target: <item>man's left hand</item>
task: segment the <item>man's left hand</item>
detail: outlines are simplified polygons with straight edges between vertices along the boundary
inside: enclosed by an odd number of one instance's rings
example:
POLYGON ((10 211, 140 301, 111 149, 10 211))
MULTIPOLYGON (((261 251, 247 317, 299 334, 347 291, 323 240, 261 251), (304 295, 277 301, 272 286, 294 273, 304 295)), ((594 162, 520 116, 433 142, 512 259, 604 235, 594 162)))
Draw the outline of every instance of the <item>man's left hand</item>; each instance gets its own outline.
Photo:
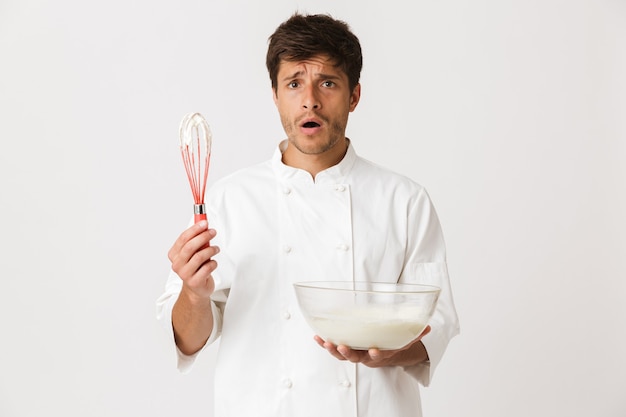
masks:
POLYGON ((424 336, 430 332, 431 329, 428 325, 421 334, 414 340, 402 348, 395 350, 382 350, 375 348, 371 348, 367 350, 355 350, 343 345, 336 345, 325 341, 320 337, 316 335, 315 339, 318 344, 329 352, 331 355, 340 360, 347 360, 354 363, 361 363, 366 366, 374 368, 388 366, 409 366, 428 361, 428 354, 421 340, 424 336))

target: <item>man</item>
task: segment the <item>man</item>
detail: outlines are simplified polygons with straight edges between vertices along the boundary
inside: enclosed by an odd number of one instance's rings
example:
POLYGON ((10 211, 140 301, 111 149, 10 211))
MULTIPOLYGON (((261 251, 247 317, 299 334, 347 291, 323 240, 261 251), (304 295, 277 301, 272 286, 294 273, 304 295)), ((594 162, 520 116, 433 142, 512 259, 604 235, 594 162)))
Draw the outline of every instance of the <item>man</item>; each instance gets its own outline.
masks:
POLYGON ((164 294, 158 301, 159 318, 172 333, 177 349, 179 370, 187 371, 202 348, 221 338, 215 373, 215 416, 314 416, 405 417, 422 415, 418 384, 427 385, 450 339, 458 333, 458 323, 448 279, 443 238, 439 222, 426 191, 416 183, 358 157, 345 132, 349 114, 358 106, 361 90, 359 79, 362 63, 360 43, 345 23, 324 15, 295 15, 279 26, 270 38, 267 61, 275 103, 287 136, 270 161, 232 174, 216 183, 208 192, 207 209, 211 230, 205 221, 192 226, 182 233, 168 253, 173 267, 164 294), (439 304, 427 330, 405 347, 396 351, 354 350, 326 342, 313 334, 299 311, 292 284, 298 281, 331 279, 421 283, 441 287, 439 304))

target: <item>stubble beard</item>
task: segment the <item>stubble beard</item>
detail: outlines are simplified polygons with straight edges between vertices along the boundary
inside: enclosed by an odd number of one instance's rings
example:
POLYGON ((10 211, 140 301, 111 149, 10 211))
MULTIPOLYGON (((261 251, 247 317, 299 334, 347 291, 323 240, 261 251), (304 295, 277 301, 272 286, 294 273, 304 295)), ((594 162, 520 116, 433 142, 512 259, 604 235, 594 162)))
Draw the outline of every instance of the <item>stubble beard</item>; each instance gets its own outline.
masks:
POLYGON ((296 122, 291 122, 284 120, 282 120, 283 125, 290 145, 292 145, 300 152, 307 155, 317 155, 325 153, 331 149, 341 140, 345 137, 345 124, 335 121, 329 124, 325 123, 328 128, 328 139, 320 143, 316 141, 310 145, 306 145, 304 141, 298 140, 298 136, 299 124, 296 122))

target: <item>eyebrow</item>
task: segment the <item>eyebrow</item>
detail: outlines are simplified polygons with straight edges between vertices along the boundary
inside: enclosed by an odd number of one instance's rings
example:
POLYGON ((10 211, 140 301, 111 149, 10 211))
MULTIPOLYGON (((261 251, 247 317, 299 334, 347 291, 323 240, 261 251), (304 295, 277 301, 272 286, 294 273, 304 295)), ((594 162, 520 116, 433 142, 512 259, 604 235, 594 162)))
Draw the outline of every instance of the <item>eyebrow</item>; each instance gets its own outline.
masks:
MULTIPOLYGON (((328 74, 322 73, 318 73, 317 75, 316 73, 316 78, 321 79, 325 79, 336 80, 342 78, 338 75, 328 74)), ((282 78, 282 81, 286 81, 294 79, 301 77, 304 73, 304 71, 298 71, 288 76, 282 78)))

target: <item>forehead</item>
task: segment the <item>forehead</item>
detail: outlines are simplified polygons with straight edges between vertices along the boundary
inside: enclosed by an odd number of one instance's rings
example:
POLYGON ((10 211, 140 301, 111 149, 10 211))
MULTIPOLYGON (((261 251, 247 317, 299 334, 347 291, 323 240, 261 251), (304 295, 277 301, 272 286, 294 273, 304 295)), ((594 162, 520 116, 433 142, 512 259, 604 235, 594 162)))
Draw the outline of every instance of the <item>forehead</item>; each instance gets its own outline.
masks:
POLYGON ((281 79, 285 77, 298 76, 307 74, 312 75, 322 74, 326 75, 330 75, 338 77, 347 77, 347 75, 336 65, 334 61, 327 56, 323 55, 320 55, 309 58, 300 60, 281 60, 279 65, 278 78, 281 79))

